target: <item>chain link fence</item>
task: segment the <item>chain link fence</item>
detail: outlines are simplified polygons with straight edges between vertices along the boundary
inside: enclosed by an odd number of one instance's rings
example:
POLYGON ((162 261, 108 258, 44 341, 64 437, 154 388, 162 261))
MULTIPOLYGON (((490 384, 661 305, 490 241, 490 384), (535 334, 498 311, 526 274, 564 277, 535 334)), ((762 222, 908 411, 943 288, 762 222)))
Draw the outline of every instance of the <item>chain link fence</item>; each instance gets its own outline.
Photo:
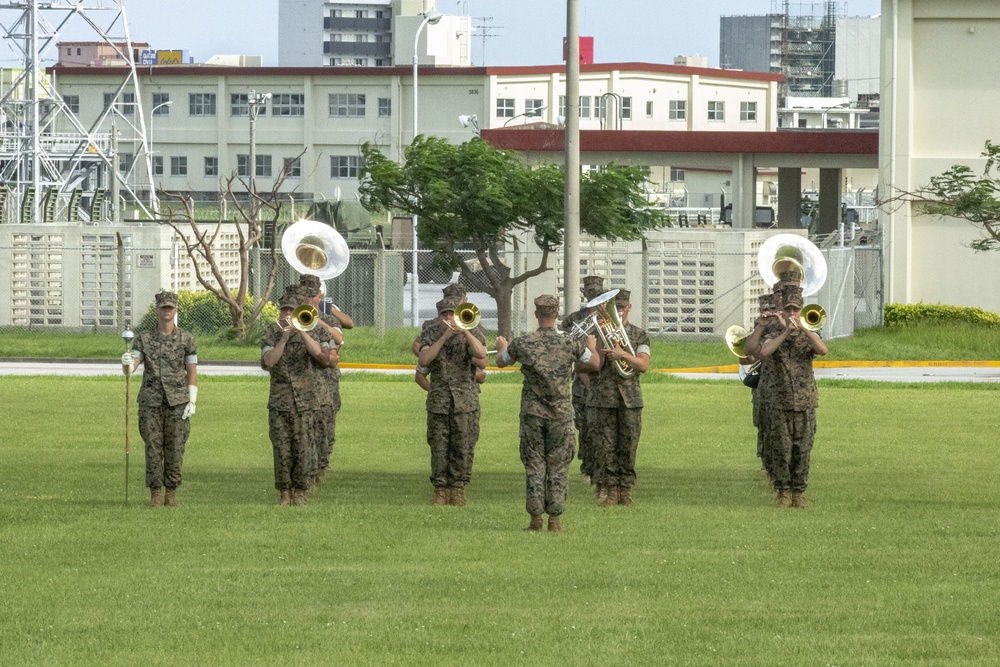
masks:
MULTIPOLYGON (((236 291, 244 274, 247 278, 247 314, 264 295, 275 301, 286 285, 298 282, 298 274, 287 265, 280 253, 252 250, 246 260, 240 259, 238 234, 224 228, 216 237, 211 258, 190 259, 168 227, 147 223, 114 227, 67 225, 0 225, 0 324, 1 328, 117 332, 150 324, 149 314, 156 292, 164 288, 181 293, 180 324, 202 334, 232 336, 235 328, 229 309, 205 289, 201 280, 236 291)), ((611 242, 585 238, 581 242, 581 275, 604 276, 606 289, 630 289, 633 306, 632 321, 657 337, 684 340, 719 340, 731 324, 750 325, 757 313, 757 297, 769 289, 756 272, 757 251, 771 230, 692 229, 659 231, 643 242, 611 242)), ((354 248, 345 273, 325 282, 327 300, 352 316, 358 326, 373 326, 381 332, 434 318, 443 286, 458 281, 468 291, 468 300, 480 308, 485 329, 497 330, 497 302, 478 285, 437 266, 428 250, 418 251, 419 284, 413 285, 411 249, 354 248)), ((880 233, 870 232, 848 239, 817 239, 830 269, 824 288, 813 299, 828 311, 825 337, 850 336, 856 327, 881 326, 883 307, 883 251, 880 233)), ((517 285, 512 296, 512 327, 514 335, 534 328, 532 299, 544 293, 563 295, 562 251, 549 254, 551 270, 517 285)), ((541 254, 523 239, 504 248, 502 258, 516 275, 536 266, 541 254)), ((261 314, 259 327, 274 320, 277 310, 270 304, 261 314)))

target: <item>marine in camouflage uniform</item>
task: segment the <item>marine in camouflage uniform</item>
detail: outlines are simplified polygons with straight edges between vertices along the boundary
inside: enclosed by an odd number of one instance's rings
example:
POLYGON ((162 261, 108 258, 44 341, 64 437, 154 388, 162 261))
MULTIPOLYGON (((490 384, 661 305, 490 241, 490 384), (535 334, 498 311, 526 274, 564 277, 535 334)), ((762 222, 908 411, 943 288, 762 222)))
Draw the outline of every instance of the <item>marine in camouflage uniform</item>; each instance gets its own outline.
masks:
POLYGON ((300 332, 283 323, 296 306, 306 302, 308 298, 294 287, 287 290, 280 303, 282 320, 269 326, 262 337, 262 368, 270 373, 269 409, 269 435, 273 447, 275 487, 279 492, 279 504, 304 504, 315 466, 314 458, 318 448, 315 440, 325 438, 323 410, 329 410, 332 403, 328 384, 323 374, 324 369, 338 360, 337 351, 331 348, 331 335, 324 327, 317 327, 308 332, 300 332))
MULTIPOLYGON (((757 430, 757 456, 761 461, 762 468, 766 474, 769 484, 773 485, 771 462, 771 456, 772 448, 768 446, 769 429, 767 428, 768 404, 762 385, 767 385, 763 380, 763 375, 768 372, 763 363, 759 365, 760 380, 757 386, 752 389, 753 424, 757 430)), ((750 348, 751 340, 758 341, 765 337, 772 337, 780 333, 782 326, 773 313, 782 307, 780 293, 769 292, 759 297, 760 315, 756 321, 754 329, 748 336, 745 346, 745 351, 750 348)), ((752 357, 754 361, 758 361, 756 357, 752 357)), ((759 347, 755 342, 754 347, 759 347)))
POLYGON ((479 435, 479 386, 475 380, 475 368, 484 367, 486 360, 485 338, 480 331, 454 328, 454 310, 460 302, 455 297, 448 297, 437 303, 437 309, 442 318, 421 331, 418 365, 427 369, 429 376, 429 384, 426 402, 427 416, 427 439, 431 452, 431 482, 435 489, 434 504, 463 506, 466 502, 464 488, 470 482, 475 445, 479 435))
MULTIPOLYGON (((337 361, 321 371, 329 387, 331 402, 330 407, 321 409, 322 428, 325 437, 315 439, 317 450, 313 458, 315 463, 312 473, 314 483, 322 483, 325 478, 325 472, 329 466, 336 439, 336 419, 341 406, 339 387, 340 374, 338 353, 337 361)), ((320 278, 312 275, 301 275, 299 285, 309 302, 318 309, 322 295, 320 278)), ((319 313, 319 319, 331 335, 330 346, 340 352, 343 341, 343 333, 340 320, 334 315, 319 313)))
POLYGON ((595 477, 599 505, 604 506, 633 504, 632 491, 636 480, 635 463, 638 443, 641 435, 643 402, 639 376, 649 368, 649 336, 645 331, 629 323, 627 319, 630 308, 628 290, 621 290, 615 299, 614 305, 620 312, 625 331, 635 352, 633 356, 621 348, 605 349, 603 343, 597 347, 602 360, 600 372, 591 375, 591 385, 587 393, 588 428, 596 446, 595 477), (616 357, 628 362, 636 372, 626 379, 616 372, 613 362, 616 357))
MULTIPOLYGON (((467 302, 467 295, 465 290, 459 283, 452 283, 445 286, 442 291, 444 298, 455 298, 459 304, 467 302)), ((427 368, 419 365, 415 368, 415 382, 426 391, 430 388, 427 376, 429 372, 427 368)), ((479 384, 484 384, 486 377, 484 368, 474 368, 475 381, 479 384)), ((420 350, 420 334, 418 334, 410 347, 415 356, 419 356, 420 350)), ((434 319, 422 321, 421 332, 431 325, 441 320, 440 316, 434 319)), ((480 324, 473 329, 485 339, 485 331, 480 324)))
POLYGON ((766 423, 768 434, 765 447, 770 449, 770 467, 780 506, 806 507, 804 492, 808 484, 810 460, 816 427, 815 411, 818 406, 818 395, 812 365, 814 357, 827 354, 827 348, 818 334, 802 327, 798 318, 802 303, 801 289, 795 286, 782 287, 784 310, 777 315, 782 326, 778 333, 770 332, 764 336, 757 356, 763 359, 760 387, 766 399, 768 416, 766 423))
POLYGON ((534 300, 539 328, 534 332, 513 340, 509 345, 503 337, 497 337, 497 366, 504 367, 518 361, 524 378, 520 407, 520 457, 526 472, 526 510, 532 518, 527 530, 541 530, 543 513, 549 514, 549 531, 562 531, 559 517, 564 513, 568 484, 568 469, 574 453, 573 417, 569 381, 576 363, 587 364, 592 371, 598 368, 594 337, 590 335, 586 341, 561 334, 554 327, 559 305, 555 296, 543 295, 534 300))
POLYGON ((141 333, 135 340, 128 371, 134 370, 140 362, 143 366, 142 384, 137 398, 139 428, 145 447, 145 485, 151 489, 151 506, 160 506, 163 502, 160 497, 161 487, 167 487, 166 504, 176 505, 175 491, 182 484, 182 466, 185 447, 190 431, 190 416, 194 411, 194 398, 196 394, 197 358, 196 343, 192 334, 172 324, 177 305, 177 295, 171 292, 161 292, 156 295, 158 322, 155 328, 141 333))
MULTIPOLYGON (((581 473, 592 481, 594 468, 594 449, 592 441, 587 432, 586 417, 586 393, 589 379, 586 373, 574 373, 572 385, 572 403, 574 410, 574 420, 576 429, 579 433, 578 438, 579 446, 578 450, 581 463, 581 473)), ((591 275, 583 278, 583 292, 584 298, 588 303, 599 295, 603 293, 603 277, 591 275)), ((561 329, 567 333, 572 333, 574 326, 586 320, 593 311, 588 308, 584 307, 566 317, 561 324, 561 329)))

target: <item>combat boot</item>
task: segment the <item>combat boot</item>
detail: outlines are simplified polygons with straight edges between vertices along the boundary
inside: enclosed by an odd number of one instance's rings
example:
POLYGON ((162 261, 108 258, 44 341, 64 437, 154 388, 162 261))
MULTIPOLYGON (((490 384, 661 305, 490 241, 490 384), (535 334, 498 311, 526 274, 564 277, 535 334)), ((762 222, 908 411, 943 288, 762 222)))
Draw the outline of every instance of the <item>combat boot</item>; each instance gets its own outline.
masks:
POLYGON ((292 489, 292 504, 295 506, 303 506, 307 504, 307 491, 300 489, 292 489))
POLYGON ((279 505, 283 506, 287 506, 291 504, 291 495, 289 489, 281 489, 279 492, 279 505))
POLYGON ((450 490, 450 505, 462 507, 466 505, 466 499, 464 491, 464 487, 452 487, 450 490))
POLYGON ((161 494, 161 487, 150 487, 150 507, 161 507, 163 504, 163 500, 161 494))
POLYGON ((564 529, 561 525, 559 516, 552 516, 550 515, 548 519, 548 532, 564 532, 564 529))
POLYGON ((795 508, 806 508, 808 504, 804 495, 804 491, 793 491, 791 498, 791 506, 795 508))
POLYGON ((781 508, 787 508, 791 506, 791 500, 789 492, 787 489, 778 489, 777 494, 777 506, 781 508))
POLYGON ((617 485, 605 485, 598 496, 598 503, 600 507, 607 507, 616 506, 618 503, 618 489, 617 485))
POLYGON ((530 520, 529 526, 523 530, 527 531, 531 531, 533 532, 542 530, 543 522, 541 515, 531 515, 530 520))
POLYGON ((167 487, 165 497, 165 505, 168 506, 173 507, 177 505, 176 498, 176 489, 167 487))
POLYGON ((326 468, 321 468, 317 474, 314 479, 314 484, 317 485, 321 484, 325 482, 325 474, 326 468))
POLYGON ((431 505, 438 506, 445 506, 449 504, 450 499, 449 488, 441 486, 436 486, 434 489, 434 498, 431 505))
POLYGON ((625 506, 630 506, 634 504, 631 487, 625 487, 623 486, 618 488, 618 504, 625 506))

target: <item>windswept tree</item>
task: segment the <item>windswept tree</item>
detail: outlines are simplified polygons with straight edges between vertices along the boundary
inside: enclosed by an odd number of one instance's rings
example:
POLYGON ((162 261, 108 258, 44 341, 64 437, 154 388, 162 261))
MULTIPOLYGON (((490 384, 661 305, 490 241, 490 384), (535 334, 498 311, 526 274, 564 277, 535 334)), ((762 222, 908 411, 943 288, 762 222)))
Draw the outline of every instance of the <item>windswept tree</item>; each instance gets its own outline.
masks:
POLYGON ((929 184, 913 192, 902 192, 883 204, 897 202, 908 202, 915 205, 916 213, 964 219, 979 227, 984 236, 971 242, 970 247, 977 251, 1000 250, 1000 160, 1000 146, 988 140, 981 155, 986 161, 981 178, 977 176, 969 166, 955 165, 940 175, 931 178, 929 184))
POLYGON ((274 230, 274 240, 278 238, 279 221, 282 205, 279 193, 284 177, 276 178, 270 191, 264 192, 253 190, 245 180, 234 175, 227 178, 223 185, 217 219, 214 223, 199 222, 193 200, 181 193, 161 191, 164 200, 159 221, 175 231, 183 248, 191 260, 198 283, 227 307, 236 339, 243 340, 269 300, 274 287, 276 272, 279 265, 277 243, 273 242, 266 248, 263 243, 265 225, 274 230), (251 249, 258 245, 261 257, 268 257, 267 267, 261 281, 261 294, 252 294, 252 311, 246 312, 248 294, 250 286, 251 249), (232 284, 220 267, 218 255, 235 251, 238 255, 239 269, 236 283, 232 284), (235 250, 218 246, 220 233, 233 229, 238 237, 238 246, 235 250), (224 213, 228 209, 233 212, 232 219, 226 220, 224 213))
MULTIPOLYGON (((485 292, 496 300, 499 334, 509 338, 511 331, 512 292, 517 285, 552 268, 548 265, 549 255, 561 246, 563 238, 564 172, 561 166, 548 165, 532 168, 516 153, 498 150, 479 138, 457 145, 436 137, 418 136, 406 150, 402 164, 386 157, 370 142, 361 147, 364 163, 360 176, 359 194, 363 205, 370 210, 392 210, 419 215, 418 236, 420 243, 434 253, 435 263, 450 271, 458 270, 475 291, 485 292), (516 275, 503 261, 500 251, 517 232, 528 232, 541 250, 538 265, 516 275), (471 245, 478 267, 459 248, 471 245)), ((639 240, 645 232, 669 224, 663 212, 650 206, 642 189, 647 179, 641 168, 614 166, 585 173, 581 180, 581 231, 606 240, 639 240)))

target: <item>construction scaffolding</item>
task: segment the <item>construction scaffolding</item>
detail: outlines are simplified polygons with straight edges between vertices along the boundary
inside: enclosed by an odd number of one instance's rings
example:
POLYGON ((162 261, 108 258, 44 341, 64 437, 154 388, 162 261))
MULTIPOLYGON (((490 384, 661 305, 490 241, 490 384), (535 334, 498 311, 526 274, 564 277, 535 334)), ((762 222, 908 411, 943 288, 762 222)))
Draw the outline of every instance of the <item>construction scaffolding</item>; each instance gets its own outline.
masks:
POLYGON ((146 212, 156 208, 155 192, 139 193, 133 185, 137 169, 151 170, 142 101, 136 76, 136 55, 128 31, 123 0, 92 0, 88 2, 23 0, 0 2, 0 24, 4 44, 20 67, 5 70, 0 97, 0 223, 65 222, 97 222, 118 220, 123 199, 146 212), (94 124, 85 127, 76 115, 77 100, 66 100, 56 91, 55 81, 45 74, 46 64, 54 64, 59 33, 76 22, 90 28, 98 40, 112 47, 119 56, 121 79, 114 94, 107 96, 104 109, 94 124), (120 131, 125 129, 136 148, 119 153, 116 143, 120 131))
POLYGON ((801 2, 793 3, 788 0, 772 0, 772 14, 779 3, 782 10, 775 16, 779 21, 778 37, 780 41, 781 73, 784 77, 783 90, 785 96, 790 95, 805 97, 830 97, 834 96, 836 19, 839 13, 844 16, 846 9, 839 9, 840 4, 834 0, 826 0, 822 2, 801 2))

